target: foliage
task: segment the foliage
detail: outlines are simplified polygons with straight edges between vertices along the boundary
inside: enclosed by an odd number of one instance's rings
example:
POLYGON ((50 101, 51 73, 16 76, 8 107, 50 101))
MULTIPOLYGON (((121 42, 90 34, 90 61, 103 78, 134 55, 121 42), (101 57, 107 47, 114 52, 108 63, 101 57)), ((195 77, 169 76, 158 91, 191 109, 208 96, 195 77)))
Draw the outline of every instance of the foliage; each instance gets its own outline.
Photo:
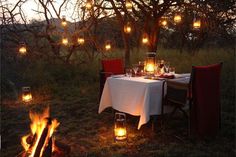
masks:
MULTIPOLYGON (((34 99, 31 105, 21 104, 19 101, 15 103, 9 100, 2 103, 1 108, 1 117, 2 115, 1 127, 2 143, 1 156, 5 157, 16 156, 23 149, 20 144, 20 137, 29 132, 29 127, 30 123, 28 113, 30 109, 37 109, 49 104, 52 117, 58 119, 60 125, 56 134, 56 139, 63 143, 68 144, 71 148, 71 156, 76 157, 80 156, 85 157, 95 156, 99 157, 106 156, 128 156, 132 157, 145 156, 164 156, 168 157, 179 156, 189 156, 193 157, 198 156, 235 156, 235 65, 235 54, 231 51, 227 52, 226 50, 213 49, 208 51, 204 50, 194 56, 184 53, 180 53, 176 50, 161 49, 161 47, 158 52, 158 59, 164 59, 170 61, 171 65, 175 66, 178 73, 185 73, 191 71, 191 65, 205 65, 223 61, 222 82, 221 90, 222 92, 222 113, 222 124, 220 132, 215 138, 198 141, 187 138, 187 120, 184 120, 181 114, 177 114, 171 122, 166 124, 165 132, 159 131, 154 134, 151 130, 151 122, 145 126, 140 130, 137 130, 138 117, 128 115, 128 141, 124 143, 115 143, 113 140, 113 112, 109 109, 97 115, 99 100, 99 82, 98 75, 100 63, 98 59, 91 64, 76 66, 66 66, 60 63, 51 65, 46 62, 39 62, 29 66, 24 73, 24 78, 36 85, 34 99), (47 88, 45 96, 50 95, 51 97, 47 99, 37 99, 41 96, 39 92, 44 90, 47 88)), ((131 55, 133 59, 131 63, 136 63, 140 60, 144 60, 146 49, 139 52, 133 51, 131 55)), ((120 56, 122 54, 119 49, 115 54, 110 54, 108 57, 120 56)), ((10 67, 9 71, 14 71, 14 67, 10 67)), ((158 122, 157 126, 161 125, 158 122)))

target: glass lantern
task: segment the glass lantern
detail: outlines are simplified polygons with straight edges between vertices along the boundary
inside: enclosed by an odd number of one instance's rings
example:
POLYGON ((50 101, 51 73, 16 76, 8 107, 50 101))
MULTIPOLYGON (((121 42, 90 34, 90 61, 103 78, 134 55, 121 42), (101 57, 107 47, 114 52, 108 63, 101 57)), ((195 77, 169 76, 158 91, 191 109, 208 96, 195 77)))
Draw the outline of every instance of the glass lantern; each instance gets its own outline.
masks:
POLYGON ((132 29, 131 24, 132 23, 128 22, 124 25, 124 32, 128 34, 131 33, 132 29))
POLYGON ((61 25, 64 27, 68 26, 67 25, 66 17, 63 15, 61 21, 61 25))
POLYGON ((193 29, 198 30, 200 29, 201 25, 201 20, 200 19, 196 19, 196 17, 193 21, 193 29))
POLYGON ((127 139, 127 135, 126 122, 126 117, 125 113, 116 112, 115 115, 114 124, 115 122, 114 127, 114 137, 115 141, 123 141, 127 139))
POLYGON ((148 77, 153 77, 154 75, 155 70, 156 66, 156 53, 154 52, 148 52, 146 57, 145 64, 145 71, 148 77))
POLYGON ((105 47, 104 45, 105 51, 110 51, 112 47, 111 42, 112 41, 107 40, 105 43, 105 47))
POLYGON ((132 7, 133 7, 131 0, 126 0, 125 4, 127 11, 132 11, 132 7))
POLYGON ((93 5, 92 0, 87 0, 85 5, 86 9, 90 10, 91 9, 93 5))
POLYGON ((27 53, 27 51, 26 44, 24 42, 20 42, 19 47, 19 53, 23 55, 27 53))
POLYGON ((26 103, 32 101, 32 95, 30 87, 22 87, 22 101, 26 103))
POLYGON ((175 24, 176 23, 180 23, 182 19, 181 15, 179 14, 175 14, 174 19, 175 24))

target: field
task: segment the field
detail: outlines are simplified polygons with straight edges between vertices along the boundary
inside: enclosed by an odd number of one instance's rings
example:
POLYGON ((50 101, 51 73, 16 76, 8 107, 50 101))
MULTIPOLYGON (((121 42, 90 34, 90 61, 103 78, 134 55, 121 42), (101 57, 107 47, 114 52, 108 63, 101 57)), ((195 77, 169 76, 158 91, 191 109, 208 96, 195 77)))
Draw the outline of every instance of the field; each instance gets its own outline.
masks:
MULTIPOLYGON (((235 120, 235 53, 231 50, 207 50, 201 51, 193 56, 186 53, 179 53, 174 50, 165 50, 161 49, 157 57, 168 61, 176 67, 176 73, 182 73, 191 72, 191 65, 204 65, 223 61, 223 66, 221 82, 221 129, 216 137, 200 141, 188 138, 187 131, 187 120, 183 118, 181 114, 177 114, 169 123, 165 125, 165 129, 153 132, 151 128, 151 122, 139 130, 136 129, 138 121, 138 117, 128 115, 127 120, 128 134, 128 138, 127 142, 118 143, 113 141, 113 111, 108 109, 98 115, 99 97, 99 73, 100 65, 98 59, 88 66, 74 66, 68 67, 57 65, 50 65, 42 63, 36 63, 31 65, 25 70, 24 77, 30 81, 33 92, 34 99, 32 103, 26 105, 21 103, 13 94, 9 94, 8 99, 3 99, 1 107, 1 130, 2 142, 1 157, 14 157, 24 149, 20 143, 20 138, 24 135, 30 132, 29 109, 39 110, 48 105, 50 106, 51 116, 61 122, 55 134, 57 140, 71 146, 71 157, 111 157, 124 157, 128 156, 133 157, 152 157, 156 156, 175 157, 179 156, 200 157, 232 157, 236 155, 235 120)), ((142 51, 138 52, 134 50, 132 54, 132 63, 145 59, 142 51)), ((112 56, 121 56, 121 53, 117 52, 112 56)))

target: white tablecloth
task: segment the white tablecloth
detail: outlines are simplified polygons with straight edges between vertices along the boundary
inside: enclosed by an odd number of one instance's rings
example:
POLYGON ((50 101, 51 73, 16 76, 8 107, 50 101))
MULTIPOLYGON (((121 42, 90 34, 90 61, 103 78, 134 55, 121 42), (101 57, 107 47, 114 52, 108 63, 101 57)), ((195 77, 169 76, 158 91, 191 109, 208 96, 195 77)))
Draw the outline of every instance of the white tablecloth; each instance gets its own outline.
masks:
POLYGON ((121 112, 128 113, 135 116, 140 116, 139 124, 138 125, 138 130, 144 124, 148 122, 150 118, 150 115, 161 115, 162 95, 162 87, 163 81, 159 80, 155 80, 145 79, 142 77, 126 77, 119 75, 120 76, 109 77, 106 81, 101 98, 98 112, 101 113, 106 107, 111 107, 121 112))

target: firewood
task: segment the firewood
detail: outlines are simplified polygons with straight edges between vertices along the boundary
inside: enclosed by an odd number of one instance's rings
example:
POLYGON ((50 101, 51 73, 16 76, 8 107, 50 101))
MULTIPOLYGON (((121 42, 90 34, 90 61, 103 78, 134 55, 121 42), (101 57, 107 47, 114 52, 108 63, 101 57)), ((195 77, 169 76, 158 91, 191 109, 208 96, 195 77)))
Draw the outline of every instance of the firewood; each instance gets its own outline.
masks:
POLYGON ((35 151, 34 157, 40 157, 40 153, 43 146, 45 142, 46 138, 48 135, 49 126, 51 125, 51 119, 49 118, 47 118, 47 124, 45 128, 44 128, 41 136, 35 151))
POLYGON ((50 138, 47 145, 44 150, 42 157, 51 157, 52 155, 52 137, 50 137, 50 138))

